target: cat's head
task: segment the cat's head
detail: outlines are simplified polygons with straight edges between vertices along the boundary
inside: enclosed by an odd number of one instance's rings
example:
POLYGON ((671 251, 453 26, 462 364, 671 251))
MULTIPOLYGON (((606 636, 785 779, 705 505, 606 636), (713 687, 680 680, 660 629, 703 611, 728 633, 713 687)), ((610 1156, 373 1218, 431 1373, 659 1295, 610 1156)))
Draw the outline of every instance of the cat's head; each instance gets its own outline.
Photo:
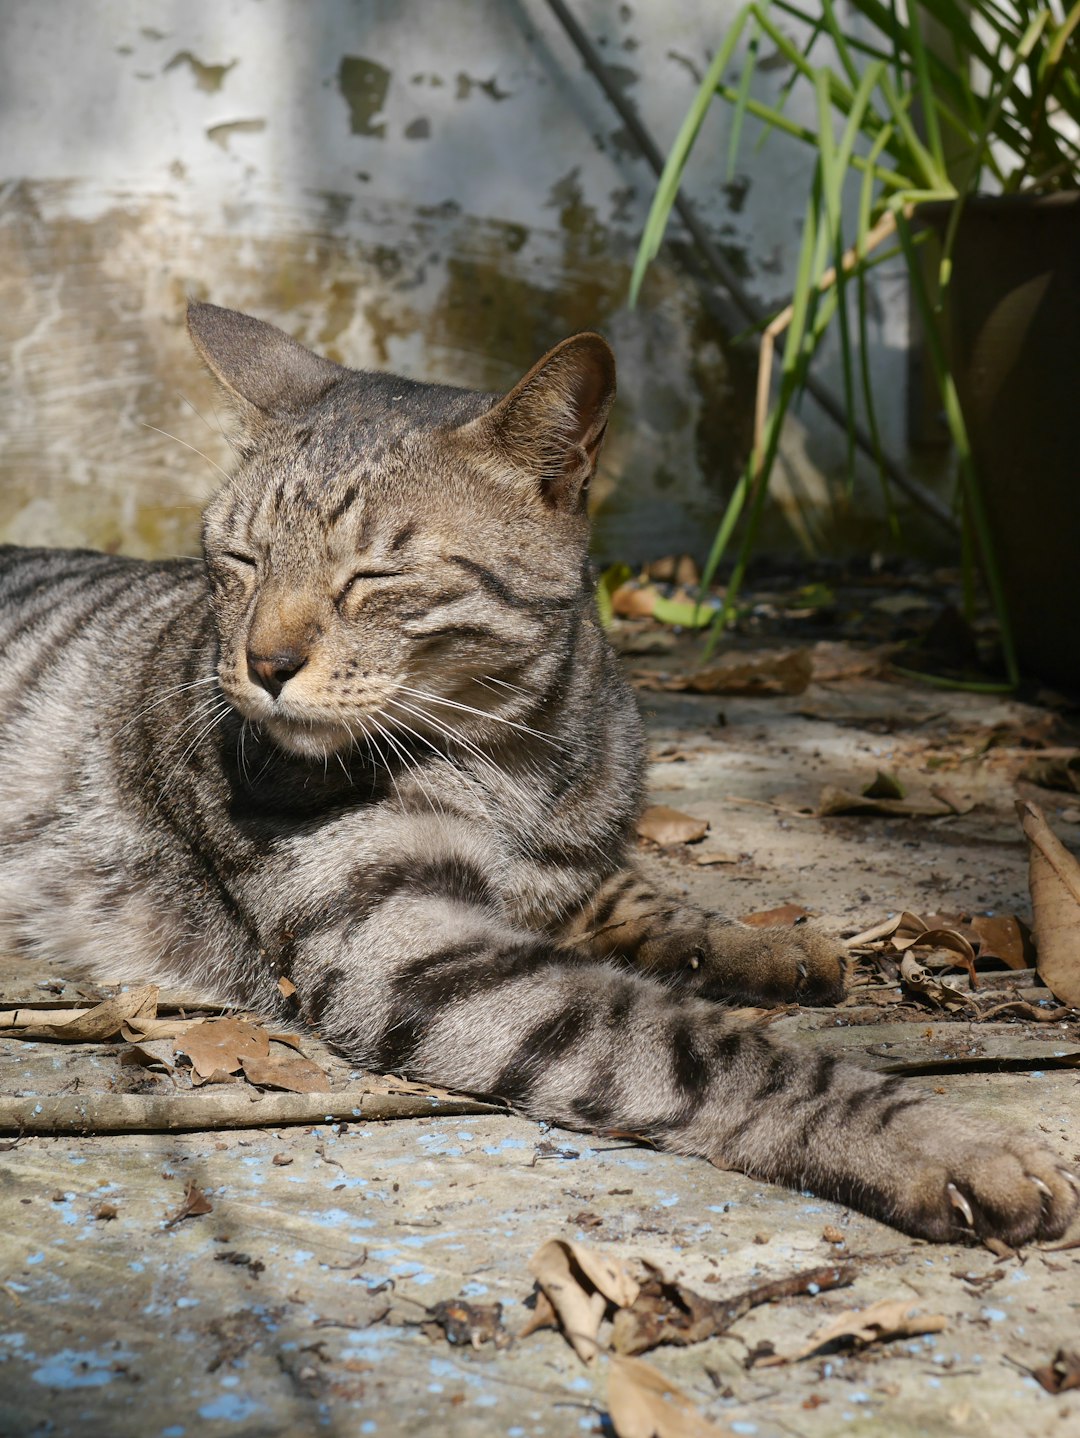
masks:
POLYGON ((346 749, 363 736, 431 738, 443 729, 485 742, 540 689, 588 611, 586 498, 615 391, 614 357, 603 338, 590 333, 573 336, 545 355, 508 395, 499 396, 349 369, 316 355, 276 328, 233 311, 193 302, 187 315, 194 346, 226 391, 239 420, 237 472, 211 502, 204 515, 204 545, 220 641, 219 679, 233 706, 291 752, 318 757, 346 749))

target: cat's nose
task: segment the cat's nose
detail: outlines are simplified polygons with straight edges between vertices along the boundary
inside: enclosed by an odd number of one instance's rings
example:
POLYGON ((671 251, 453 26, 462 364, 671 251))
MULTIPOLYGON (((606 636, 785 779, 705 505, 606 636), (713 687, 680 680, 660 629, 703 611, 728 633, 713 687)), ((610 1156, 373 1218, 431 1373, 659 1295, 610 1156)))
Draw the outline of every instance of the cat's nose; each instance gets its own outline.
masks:
POLYGON ((308 654, 294 649, 285 649, 268 656, 257 655, 249 651, 248 656, 248 672, 251 680, 266 690, 273 698, 277 698, 285 684, 307 663, 308 654))

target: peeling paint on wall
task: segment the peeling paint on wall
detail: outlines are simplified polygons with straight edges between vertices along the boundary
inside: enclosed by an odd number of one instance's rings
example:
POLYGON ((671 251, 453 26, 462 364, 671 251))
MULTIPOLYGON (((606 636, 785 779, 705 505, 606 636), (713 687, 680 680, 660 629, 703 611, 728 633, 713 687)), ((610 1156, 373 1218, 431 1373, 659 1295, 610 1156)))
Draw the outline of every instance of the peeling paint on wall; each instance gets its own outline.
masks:
MULTIPOLYGON (((598 553, 633 560, 677 549, 704 550, 747 451, 753 398, 753 359, 719 333, 702 289, 673 250, 649 272, 639 310, 625 307, 630 263, 654 182, 539 0, 439 8, 414 0, 360 9, 346 0, 324 0, 317 27, 304 0, 192 0, 181 8, 130 0, 54 0, 49 8, 9 6, 0 69, 0 136, 27 173, 0 190, 0 540, 91 545, 149 555, 195 552, 199 506, 231 462, 218 399, 187 344, 182 317, 189 294, 263 315, 340 362, 488 389, 509 388, 547 347, 577 329, 601 328, 616 344, 621 395, 595 492, 598 553)), ((763 300, 783 295, 797 251, 799 202, 791 153, 772 143, 766 173, 719 184, 723 131, 707 128, 688 182, 716 241, 763 300)), ((714 46, 724 20, 710 0, 595 8, 588 17, 609 61, 662 144, 674 133, 696 85, 689 69, 714 46)), ((808 411, 770 520, 772 539, 826 535, 861 543, 879 524, 872 504, 845 500, 842 441, 808 411)), ((881 273, 875 277, 879 375, 893 376, 882 418, 887 441, 902 421, 901 369, 904 326, 881 273)))
POLYGON ((386 133, 386 124, 376 119, 383 111, 391 77, 390 72, 377 62, 365 57, 346 55, 341 60, 338 71, 338 87, 349 108, 350 129, 352 134, 382 139, 386 133))

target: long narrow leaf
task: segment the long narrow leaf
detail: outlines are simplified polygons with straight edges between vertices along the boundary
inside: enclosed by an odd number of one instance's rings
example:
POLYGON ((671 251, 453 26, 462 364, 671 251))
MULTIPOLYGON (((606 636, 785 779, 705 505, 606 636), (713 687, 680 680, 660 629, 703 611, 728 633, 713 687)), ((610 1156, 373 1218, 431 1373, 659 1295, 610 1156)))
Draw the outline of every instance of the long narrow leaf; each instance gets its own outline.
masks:
POLYGON ((667 158, 652 204, 636 257, 630 288, 630 305, 636 304, 645 270, 658 252, 679 187, 688 156, 749 16, 751 7, 747 7, 736 16, 702 82, 667 158))

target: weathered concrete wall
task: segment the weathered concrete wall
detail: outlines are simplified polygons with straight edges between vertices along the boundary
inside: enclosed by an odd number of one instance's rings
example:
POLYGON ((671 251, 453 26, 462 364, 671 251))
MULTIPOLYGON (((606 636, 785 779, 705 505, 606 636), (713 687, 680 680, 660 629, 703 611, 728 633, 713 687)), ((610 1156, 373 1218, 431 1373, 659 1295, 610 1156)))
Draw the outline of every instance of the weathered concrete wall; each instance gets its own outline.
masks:
MULTIPOLYGON (((145 554, 188 553, 196 543, 198 507, 229 460, 211 388, 188 349, 181 317, 188 294, 256 312, 339 360, 492 389, 512 383, 547 346, 577 328, 600 327, 616 343, 623 398, 596 494, 599 552, 630 559, 705 547, 747 449, 754 365, 727 346, 692 280, 670 259, 653 268, 640 309, 625 308, 630 262, 652 191, 652 176, 541 0, 315 0, 52 0, 47 6, 0 0, 0 135, 6 173, 0 200, 0 539, 29 543, 87 543, 145 554)), ((574 6, 663 146, 671 140, 734 0, 638 0, 634 6, 593 0, 574 6)), ((806 156, 774 141, 736 186, 722 187, 725 119, 715 112, 688 181, 715 233, 763 301, 782 297, 795 263, 806 156)), ((871 484, 845 494, 841 439, 809 409, 788 443, 771 534, 781 544, 796 532, 852 544, 881 541, 880 507, 871 484)), ((901 437, 903 313, 882 281, 875 359, 888 441, 901 437)))

